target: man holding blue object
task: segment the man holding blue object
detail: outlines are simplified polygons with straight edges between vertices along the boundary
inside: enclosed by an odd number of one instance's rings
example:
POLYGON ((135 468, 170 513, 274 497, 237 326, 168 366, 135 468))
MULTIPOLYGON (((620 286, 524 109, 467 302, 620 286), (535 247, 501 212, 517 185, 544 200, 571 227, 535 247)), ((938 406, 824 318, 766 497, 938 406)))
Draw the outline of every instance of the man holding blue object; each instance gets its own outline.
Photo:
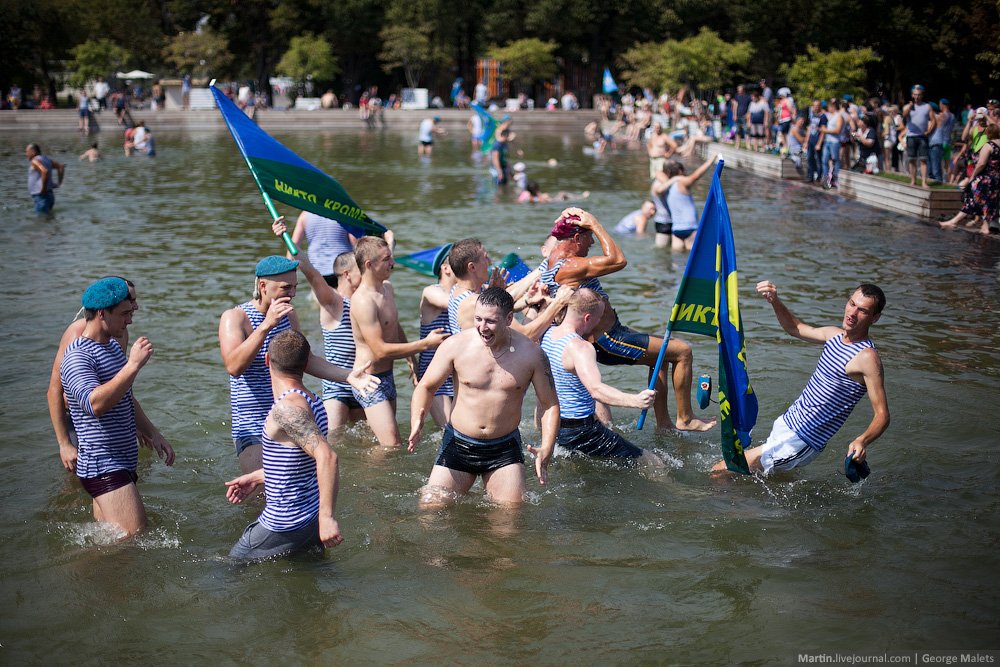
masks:
POLYGON ((640 463, 662 467, 662 462, 657 456, 634 445, 618 434, 604 426, 595 416, 596 406, 595 398, 605 405, 647 409, 653 405, 655 391, 646 389, 634 394, 628 394, 604 383, 597 363, 595 348, 585 340, 600 320, 606 306, 604 300, 593 290, 580 288, 570 298, 565 317, 560 324, 547 330, 542 339, 541 346, 549 361, 559 404, 560 422, 557 444, 564 448, 594 457, 636 460, 640 463))
MULTIPOLYGON (((867 429, 849 443, 847 452, 849 468, 852 461, 859 465, 864 464, 868 446, 883 434, 890 424, 890 418, 884 387, 884 371, 877 349, 868 336, 871 325, 877 322, 885 305, 885 296, 881 289, 871 284, 861 284, 849 297, 841 326, 813 327, 802 323, 779 299, 776 286, 771 281, 762 281, 756 285, 757 292, 771 304, 781 326, 788 334, 806 341, 823 344, 824 348, 816 369, 799 398, 776 420, 766 443, 744 452, 750 469, 768 474, 772 471, 786 471, 811 463, 844 423, 862 397, 867 393, 875 413, 867 429)), ((725 462, 719 462, 712 471, 725 471, 725 462)))

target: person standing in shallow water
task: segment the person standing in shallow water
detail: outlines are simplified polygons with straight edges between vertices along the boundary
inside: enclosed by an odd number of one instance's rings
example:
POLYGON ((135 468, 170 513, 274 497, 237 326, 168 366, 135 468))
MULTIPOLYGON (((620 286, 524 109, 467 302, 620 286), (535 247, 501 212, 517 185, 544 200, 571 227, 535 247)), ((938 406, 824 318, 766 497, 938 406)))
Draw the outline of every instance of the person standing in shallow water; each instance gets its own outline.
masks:
POLYGON ((423 424, 435 391, 451 375, 456 387, 455 404, 444 432, 440 449, 426 486, 422 489, 420 503, 423 508, 441 507, 468 491, 481 476, 488 499, 507 506, 521 505, 525 491, 524 458, 519 428, 523 401, 529 384, 534 388, 542 416, 541 447, 527 447, 535 456, 535 469, 539 484, 547 484, 547 468, 553 452, 559 424, 559 406, 549 366, 539 346, 512 328, 514 301, 502 287, 491 286, 477 297, 473 328, 464 330, 443 342, 413 393, 408 451, 413 452, 420 440, 423 424))
MULTIPOLYGON (((847 455, 859 463, 866 461, 868 446, 882 435, 889 426, 890 417, 884 386, 884 370, 876 347, 869 337, 870 327, 878 321, 885 305, 885 295, 879 287, 865 283, 856 288, 848 299, 841 326, 812 327, 801 322, 780 300, 776 286, 771 281, 761 281, 755 289, 771 304, 781 326, 789 335, 807 341, 824 345, 817 367, 799 398, 775 421, 766 443, 745 452, 750 470, 768 474, 774 471, 784 472, 808 464, 818 456, 844 423, 862 397, 867 393, 875 413, 867 429, 848 444, 847 455)), ((712 472, 726 471, 726 462, 718 462, 712 472)))
POLYGON ((61 163, 43 155, 38 144, 32 143, 26 146, 25 155, 29 161, 28 178, 28 189, 34 203, 36 213, 47 214, 51 212, 55 205, 54 189, 59 187, 63 183, 65 166, 61 163))
MULTIPOLYGON (((261 260, 256 265, 253 299, 226 311, 220 318, 219 333, 220 350, 224 365, 230 376, 232 436, 241 471, 248 473, 261 468, 261 436, 264 422, 273 403, 269 371, 263 359, 271 340, 281 332, 290 329, 299 330, 299 322, 291 302, 296 292, 298 262, 274 254, 261 260)), ((367 365, 350 372, 310 353, 305 371, 317 377, 338 382, 347 382, 360 391, 372 391, 379 381, 366 373, 367 365)))
POLYGON ((275 336, 265 356, 265 364, 269 368, 274 402, 265 420, 262 434, 263 467, 227 482, 227 499, 233 503, 239 503, 251 496, 260 485, 264 485, 266 502, 260 517, 248 526, 229 554, 235 558, 257 560, 275 557, 295 551, 338 546, 343 540, 335 514, 339 480, 338 456, 327 442, 327 416, 320 398, 308 391, 301 381, 311 354, 309 343, 300 332, 287 330, 275 336))
MULTIPOLYGON (((132 345, 127 358, 118 341, 125 335, 135 309, 126 280, 118 277, 108 277, 97 281, 87 288, 82 297, 86 323, 81 335, 67 346, 60 365, 60 379, 78 441, 74 465, 82 486, 92 496, 94 517, 98 522, 110 523, 131 536, 143 530, 147 523, 144 505, 136 487, 138 455, 137 437, 140 432, 147 436, 156 430, 142 413, 143 424, 137 424, 138 413, 131 389, 139 373, 153 354, 153 346, 147 337, 141 337, 132 345)), ((174 450, 162 436, 150 442, 168 466, 174 463, 174 450)))

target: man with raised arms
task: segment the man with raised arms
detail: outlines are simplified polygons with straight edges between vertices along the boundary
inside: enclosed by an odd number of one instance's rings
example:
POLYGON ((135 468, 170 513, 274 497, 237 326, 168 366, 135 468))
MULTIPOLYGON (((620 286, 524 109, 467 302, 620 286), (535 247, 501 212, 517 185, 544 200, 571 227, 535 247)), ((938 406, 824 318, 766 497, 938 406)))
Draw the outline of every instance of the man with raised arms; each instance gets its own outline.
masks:
POLYGON ((407 449, 412 452, 419 442, 424 419, 436 388, 452 375, 455 386, 455 405, 448 425, 445 429, 437 458, 420 500, 421 507, 441 506, 456 496, 468 492, 478 477, 482 477, 487 496, 494 502, 513 506, 522 503, 525 490, 524 460, 519 429, 523 399, 529 384, 533 386, 542 413, 541 447, 527 447, 535 456, 535 471, 540 485, 547 483, 547 467, 552 455, 559 425, 559 406, 548 365, 540 347, 510 327, 513 317, 513 299, 504 289, 492 286, 478 296, 474 315, 475 327, 454 335, 442 344, 413 394, 411 408, 411 427, 407 449))
MULTIPOLYGON (((265 419, 273 403, 270 373, 264 361, 270 342, 277 334, 289 329, 300 330, 299 322, 291 302, 297 290, 296 269, 300 263, 281 256, 273 255, 260 260, 256 266, 253 299, 224 312, 220 319, 219 336, 221 357, 230 377, 232 423, 231 432, 242 473, 250 472, 261 468, 261 436, 265 419)), ((367 367, 363 365, 352 371, 336 366, 310 353, 306 372, 319 378, 341 382, 347 381, 359 391, 369 391, 378 385, 378 380, 366 373, 367 367)))
POLYGON ((339 483, 338 457, 327 441, 327 417, 321 400, 306 389, 302 382, 303 374, 311 356, 309 343, 300 332, 286 330, 274 337, 265 356, 265 364, 269 367, 274 402, 265 421, 262 435, 263 467, 227 482, 227 497, 231 503, 239 503, 251 496, 260 485, 264 485, 266 504, 259 518, 248 526, 230 553, 231 557, 256 560, 279 556, 293 551, 336 546, 343 542, 339 526, 334 516, 339 483))
MULTIPOLYGON (((432 264, 432 271, 438 278, 438 282, 427 286, 423 289, 420 301, 420 337, 425 338, 440 328, 451 332, 448 316, 448 305, 452 289, 455 284, 454 275, 447 260, 452 244, 447 244, 440 249, 432 264)), ((445 425, 451 412, 454 388, 450 377, 434 394, 430 411, 435 422, 440 428, 445 425)), ((429 366, 435 353, 433 349, 420 352, 417 374, 414 383, 418 382, 429 366)))
MULTIPOLYGON (((352 368, 355 360, 355 345, 350 322, 351 297, 360 283, 360 273, 352 248, 337 255, 331 262, 331 275, 324 275, 320 269, 314 266, 308 254, 299 253, 299 269, 309 282, 314 296, 320 307, 320 324, 324 345, 324 358, 331 363, 342 368, 352 368)), ((330 430, 334 430, 364 418, 364 410, 354 397, 349 383, 322 380, 322 397, 328 417, 330 430)), ((287 228, 283 220, 279 218, 271 226, 276 236, 281 237, 287 228)))
POLYGON ((431 332, 424 339, 409 343, 400 325, 392 286, 389 280, 394 263, 391 249, 383 239, 376 237, 364 237, 358 241, 355 253, 358 266, 361 272, 361 284, 353 296, 350 316, 356 345, 355 369, 371 366, 371 372, 381 381, 378 389, 370 393, 354 391, 355 397, 364 409, 367 420, 381 447, 401 448, 402 444, 396 419, 396 390, 393 375, 393 363, 396 359, 411 358, 422 351, 436 348, 451 334, 443 328, 431 332))
MULTIPOLYGON (((867 429, 848 444, 847 455, 859 464, 865 462, 868 446, 883 434, 890 424, 890 418, 884 386, 884 370, 876 347, 869 337, 870 327, 878 320, 885 305, 885 296, 880 288, 871 284, 862 284, 853 291, 848 300, 841 326, 812 327, 801 322, 780 300, 776 287, 771 281, 761 281, 755 289, 771 304, 780 325, 790 335, 808 342, 824 344, 816 369, 799 398, 775 421, 766 443, 744 452, 750 469, 767 474, 773 471, 786 471, 811 463, 843 425, 861 398, 867 393, 875 413, 867 429)), ((726 471, 725 462, 719 462, 712 471, 726 471)))
MULTIPOLYGON (((147 337, 140 337, 133 345, 127 358, 118 341, 125 333, 134 311, 126 281, 118 277, 109 277, 97 281, 87 288, 82 297, 86 324, 80 336, 66 347, 60 366, 61 383, 79 442, 75 468, 83 487, 93 498, 93 510, 96 521, 114 524, 129 537, 144 529, 147 522, 144 505, 136 487, 138 454, 136 409, 132 393, 134 381, 153 353, 153 347, 147 337)), ((158 452, 169 466, 173 464, 175 454, 169 444, 161 438, 158 452)))
MULTIPOLYGON (((591 288, 605 300, 603 315, 587 339, 594 343, 597 362, 607 365, 628 365, 641 364, 654 368, 663 338, 635 332, 620 322, 598 278, 620 270, 627 264, 624 254, 613 238, 592 215, 578 208, 567 208, 557 219, 551 233, 558 241, 542 265, 541 281, 553 292, 561 285, 591 288), (593 257, 586 257, 596 238, 600 244, 603 254, 593 257)), ((674 426, 680 430, 705 431, 715 426, 715 420, 701 420, 694 415, 691 404, 692 352, 689 344, 672 337, 665 352, 665 360, 673 364, 672 381, 678 413, 674 426)), ((656 382, 657 398, 653 405, 658 429, 670 429, 671 423, 667 402, 667 364, 663 364, 656 382)))
POLYGON ((563 320, 559 325, 547 330, 542 339, 541 346, 549 361, 559 402, 560 426, 557 442, 559 446, 595 457, 633 459, 643 464, 662 466, 662 462, 657 456, 634 445, 595 419, 595 398, 606 405, 642 409, 647 409, 653 405, 655 392, 647 389, 635 394, 628 394, 604 383, 596 359, 595 348, 585 340, 600 320, 606 306, 604 301, 593 289, 579 288, 570 300, 563 320))

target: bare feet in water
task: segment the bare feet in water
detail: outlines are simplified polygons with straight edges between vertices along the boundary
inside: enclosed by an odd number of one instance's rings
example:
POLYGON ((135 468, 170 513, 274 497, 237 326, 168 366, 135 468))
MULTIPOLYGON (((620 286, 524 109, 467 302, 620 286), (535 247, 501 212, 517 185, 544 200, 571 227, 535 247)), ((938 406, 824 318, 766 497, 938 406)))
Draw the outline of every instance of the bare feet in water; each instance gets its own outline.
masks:
POLYGON ((691 431, 700 432, 707 431, 715 427, 717 420, 713 418, 709 420, 704 420, 692 417, 690 420, 683 420, 678 418, 675 424, 677 429, 681 431, 691 431))

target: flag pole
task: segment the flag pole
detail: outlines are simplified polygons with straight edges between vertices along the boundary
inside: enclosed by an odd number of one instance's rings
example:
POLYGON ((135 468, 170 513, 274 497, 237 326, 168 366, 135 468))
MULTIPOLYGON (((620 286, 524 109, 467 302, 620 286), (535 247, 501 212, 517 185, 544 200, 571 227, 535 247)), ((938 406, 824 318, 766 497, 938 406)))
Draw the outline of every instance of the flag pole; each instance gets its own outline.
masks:
MULTIPOLYGON (((655 390, 656 381, 664 360, 666 350, 672 333, 674 309, 672 307, 670 318, 666 327, 658 356, 653 369, 648 388, 650 390, 655 390)), ((647 415, 648 409, 643 409, 637 421, 637 430, 642 430, 647 415)), ((713 180, 719 177, 725 163, 720 159, 713 175, 713 180)), ((688 272, 687 267, 677 290, 677 295, 681 295, 681 290, 684 288, 688 272)), ((697 234, 701 232, 701 222, 699 222, 698 230, 697 234)), ((706 209, 702 210, 702 220, 706 213, 706 209)), ((678 304, 676 295, 674 307, 678 304)), ((689 255, 688 261, 690 264, 691 256, 689 255)))
MULTIPOLYGON (((655 390, 655 386, 658 375, 663 363, 666 351, 672 332, 673 319, 671 318, 667 325, 656 361, 653 369, 648 388, 650 390, 655 390)), ((642 410, 637 422, 637 430, 642 430, 648 412, 648 408, 642 410)))
MULTIPOLYGON (((262 185, 258 174, 249 159, 239 136, 233 129, 225 115, 222 116, 227 125, 227 127, 230 131, 262 197, 265 205, 273 220, 277 220, 280 217, 270 197, 264 189, 262 185)), ((282 234, 282 239, 291 255, 296 256, 299 251, 288 232, 287 231, 282 234)), ((216 80, 212 79, 209 84, 209 88, 213 88, 216 80)))

